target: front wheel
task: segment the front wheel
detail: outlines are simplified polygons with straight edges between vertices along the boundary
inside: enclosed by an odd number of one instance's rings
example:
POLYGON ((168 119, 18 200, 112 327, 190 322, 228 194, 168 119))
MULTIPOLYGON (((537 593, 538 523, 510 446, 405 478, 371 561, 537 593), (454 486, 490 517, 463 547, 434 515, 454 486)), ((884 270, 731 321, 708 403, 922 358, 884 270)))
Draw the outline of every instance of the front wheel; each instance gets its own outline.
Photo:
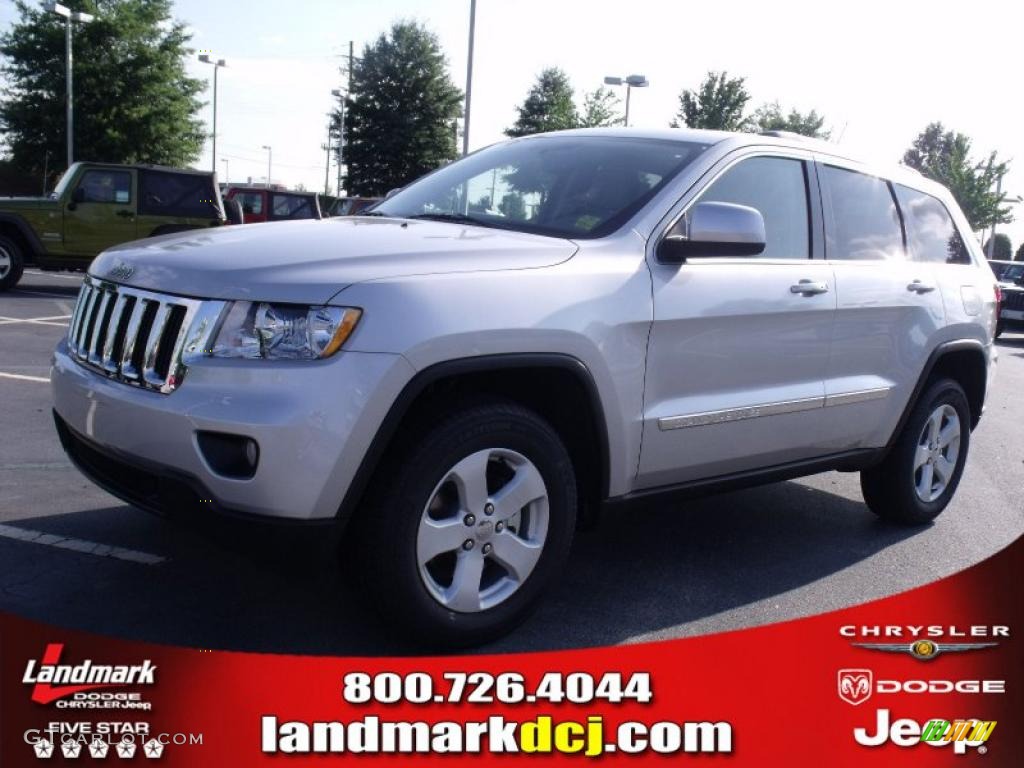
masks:
POLYGON ((8 237, 0 235, 0 291, 5 291, 15 287, 21 278, 24 266, 24 256, 17 242, 8 237))
POLYGON ((961 477, 969 448, 971 417, 966 395, 958 383, 948 378, 934 383, 918 401, 890 453, 881 464, 861 473, 862 491, 869 508, 879 516, 901 524, 922 524, 930 521, 943 511, 954 495, 961 477))
POLYGON ((361 514, 356 533, 365 588, 384 617, 427 645, 466 646, 483 643, 509 631, 529 614, 566 560, 574 531, 577 508, 575 476, 571 459, 558 434, 538 414, 512 403, 492 403, 466 409, 421 432, 408 449, 397 453, 377 476, 372 502, 361 514))

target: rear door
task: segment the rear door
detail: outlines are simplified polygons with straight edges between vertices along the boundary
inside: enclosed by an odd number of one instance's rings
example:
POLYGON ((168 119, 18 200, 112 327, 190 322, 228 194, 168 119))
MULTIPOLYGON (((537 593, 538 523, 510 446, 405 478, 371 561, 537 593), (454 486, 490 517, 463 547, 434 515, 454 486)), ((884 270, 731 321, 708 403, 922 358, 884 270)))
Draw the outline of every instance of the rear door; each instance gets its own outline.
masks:
POLYGON ((137 234, 135 170, 129 169, 94 168, 85 168, 80 176, 66 206, 64 217, 64 229, 65 247, 70 254, 92 257, 109 247, 136 239, 137 234))
POLYGON ((689 205, 698 202, 728 202, 757 208, 765 219, 767 247, 759 257, 693 257, 683 264, 664 264, 648 254, 653 281, 654 317, 648 348, 642 449, 637 485, 642 488, 670 485, 787 463, 819 455, 824 388, 835 304, 831 268, 814 254, 821 251, 820 208, 810 156, 796 152, 749 152, 723 162, 712 181, 689 205))
POLYGON ((825 209, 827 259, 835 274, 837 298, 836 323, 826 379, 826 439, 835 451, 883 446, 889 440, 934 345, 934 336, 946 322, 943 299, 932 264, 914 259, 907 241, 903 219, 892 183, 885 179, 828 160, 817 165, 825 209))

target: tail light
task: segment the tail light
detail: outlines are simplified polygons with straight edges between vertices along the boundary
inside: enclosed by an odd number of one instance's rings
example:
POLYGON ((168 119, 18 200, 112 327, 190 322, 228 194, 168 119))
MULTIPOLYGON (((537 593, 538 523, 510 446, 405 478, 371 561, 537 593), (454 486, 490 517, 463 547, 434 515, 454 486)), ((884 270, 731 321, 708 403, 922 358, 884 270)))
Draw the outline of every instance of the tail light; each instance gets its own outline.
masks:
POLYGON ((996 283, 994 287, 995 289, 995 299, 998 308, 1001 305, 1003 297, 1001 287, 996 283))

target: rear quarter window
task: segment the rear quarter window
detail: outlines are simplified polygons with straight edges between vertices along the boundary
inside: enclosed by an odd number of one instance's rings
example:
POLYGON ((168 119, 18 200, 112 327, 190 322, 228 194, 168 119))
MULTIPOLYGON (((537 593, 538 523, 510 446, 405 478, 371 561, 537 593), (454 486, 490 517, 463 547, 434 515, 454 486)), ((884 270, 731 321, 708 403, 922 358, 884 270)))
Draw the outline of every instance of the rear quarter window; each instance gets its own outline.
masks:
POLYGON ((907 228, 910 248, 915 260, 936 263, 959 264, 971 264, 972 261, 965 243, 957 229, 948 210, 940 200, 928 194, 897 184, 895 189, 907 228))
POLYGON ((147 170, 140 173, 139 213, 145 215, 167 216, 182 218, 210 218, 216 216, 216 199, 211 178, 200 174, 182 174, 147 170))

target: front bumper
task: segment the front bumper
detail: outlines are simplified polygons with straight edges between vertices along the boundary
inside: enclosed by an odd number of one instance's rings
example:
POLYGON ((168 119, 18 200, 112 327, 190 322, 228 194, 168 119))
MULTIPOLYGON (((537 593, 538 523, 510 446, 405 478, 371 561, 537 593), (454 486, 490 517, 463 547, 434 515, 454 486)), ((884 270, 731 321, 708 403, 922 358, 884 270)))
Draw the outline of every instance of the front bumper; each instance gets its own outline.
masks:
POLYGON ((94 372, 73 360, 63 340, 54 353, 51 383, 59 433, 72 459, 100 485, 139 506, 159 512, 226 511, 300 521, 334 519, 371 440, 393 401, 414 372, 410 365, 399 355, 345 352, 323 362, 283 363, 260 361, 208 360, 192 366, 182 387, 167 395, 127 385, 94 372), (196 434, 202 430, 251 438, 259 445, 259 463, 252 478, 225 477, 214 470, 201 452, 196 434))

